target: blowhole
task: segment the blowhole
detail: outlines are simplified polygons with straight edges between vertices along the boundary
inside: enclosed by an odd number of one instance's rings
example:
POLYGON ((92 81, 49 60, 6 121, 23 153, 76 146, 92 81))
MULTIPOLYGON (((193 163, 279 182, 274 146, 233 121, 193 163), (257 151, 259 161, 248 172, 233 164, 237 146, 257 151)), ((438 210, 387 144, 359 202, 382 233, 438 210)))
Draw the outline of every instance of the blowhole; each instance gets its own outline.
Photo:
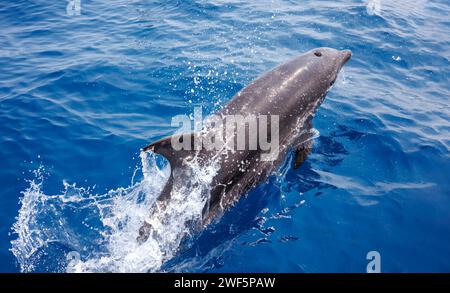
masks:
POLYGON ((322 56, 322 53, 319 51, 315 51, 314 54, 315 56, 320 57, 322 56))

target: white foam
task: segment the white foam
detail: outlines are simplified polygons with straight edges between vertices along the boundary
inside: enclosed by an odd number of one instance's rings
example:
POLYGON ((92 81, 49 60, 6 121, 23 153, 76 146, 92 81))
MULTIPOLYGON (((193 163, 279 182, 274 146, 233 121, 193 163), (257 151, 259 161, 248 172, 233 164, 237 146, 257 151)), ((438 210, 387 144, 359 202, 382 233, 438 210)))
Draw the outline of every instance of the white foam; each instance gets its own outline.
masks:
POLYGON ((30 181, 30 185, 23 193, 19 214, 12 230, 17 235, 17 239, 12 241, 12 251, 19 263, 22 271, 31 272, 36 269, 33 256, 38 250, 45 249, 50 242, 62 243, 81 255, 81 260, 76 263, 70 263, 70 272, 151 272, 160 270, 162 264, 176 254, 182 241, 192 230, 192 224, 201 221, 202 210, 209 196, 209 185, 216 172, 214 165, 201 168, 194 157, 186 169, 189 182, 182 182, 183 176, 175 176, 173 191, 165 209, 155 209, 155 202, 170 174, 169 164, 161 167, 157 163, 158 158, 153 154, 141 153, 143 180, 128 187, 111 190, 105 194, 92 194, 91 190, 64 183, 64 191, 59 195, 46 195, 42 192, 44 180, 42 176, 30 181), (139 229, 145 221, 151 223, 154 231, 146 242, 139 246, 136 240, 139 229))
POLYGON ((368 0, 366 6, 367 13, 372 16, 373 15, 381 16, 381 9, 382 3, 381 5, 381 0, 368 0))

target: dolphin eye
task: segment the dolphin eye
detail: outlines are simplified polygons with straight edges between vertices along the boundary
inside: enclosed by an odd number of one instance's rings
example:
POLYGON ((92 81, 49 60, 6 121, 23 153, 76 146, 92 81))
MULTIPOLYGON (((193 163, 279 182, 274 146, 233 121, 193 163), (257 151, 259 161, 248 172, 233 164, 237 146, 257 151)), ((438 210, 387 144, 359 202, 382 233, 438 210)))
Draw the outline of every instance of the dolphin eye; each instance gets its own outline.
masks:
POLYGON ((319 51, 315 51, 314 54, 315 56, 320 57, 322 56, 322 53, 319 51))

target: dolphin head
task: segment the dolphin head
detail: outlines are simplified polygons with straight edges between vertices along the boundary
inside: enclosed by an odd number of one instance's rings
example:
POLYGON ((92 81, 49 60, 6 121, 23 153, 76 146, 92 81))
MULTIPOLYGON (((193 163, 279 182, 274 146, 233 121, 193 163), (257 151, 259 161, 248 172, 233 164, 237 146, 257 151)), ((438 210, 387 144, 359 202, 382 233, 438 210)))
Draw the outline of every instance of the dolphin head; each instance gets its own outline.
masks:
POLYGON ((330 48, 323 47, 312 50, 303 54, 279 67, 281 80, 277 81, 283 86, 279 88, 284 90, 285 94, 283 95, 281 104, 286 105, 289 110, 289 115, 293 109, 299 115, 307 114, 308 115, 316 110, 324 100, 325 96, 336 80, 339 72, 345 64, 350 60, 352 53, 348 50, 338 50, 330 48))
POLYGON ((331 87, 334 83, 337 77, 339 72, 344 65, 351 59, 352 53, 350 50, 344 50, 340 51, 332 48, 322 47, 310 51, 305 54, 310 56, 309 61, 308 67, 313 71, 318 79, 324 83, 327 88, 331 87))

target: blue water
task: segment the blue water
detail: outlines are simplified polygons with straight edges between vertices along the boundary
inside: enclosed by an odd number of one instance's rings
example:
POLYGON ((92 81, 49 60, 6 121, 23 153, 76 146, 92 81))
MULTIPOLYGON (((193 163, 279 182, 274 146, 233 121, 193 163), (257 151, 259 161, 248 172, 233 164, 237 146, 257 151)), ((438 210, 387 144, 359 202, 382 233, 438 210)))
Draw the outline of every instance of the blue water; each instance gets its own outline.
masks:
MULTIPOLYGON (((98 271, 137 271, 152 251, 127 252, 133 239, 121 230, 139 214, 135 196, 146 186, 138 150, 150 142, 172 133, 171 119, 174 115, 192 113, 195 104, 209 112, 223 105, 238 91, 263 72, 296 55, 319 46, 353 50, 353 55, 312 122, 321 135, 315 139, 313 152, 300 169, 293 169, 288 159, 277 173, 242 200, 218 223, 183 243, 170 259, 152 267, 152 271, 225 272, 366 272, 368 251, 378 251, 381 256, 381 270, 385 272, 450 272, 450 20, 450 5, 447 0, 389 1, 351 1, 248 1, 169 1, 81 0, 81 15, 66 15, 66 1, 1 1, 0 11, 0 271, 66 271, 68 252, 76 251, 84 262, 107 259, 108 265, 89 268, 98 271), (114 221, 113 229, 105 224, 108 219, 114 221)), ((150 173, 151 188, 157 188, 163 176, 150 173)))

